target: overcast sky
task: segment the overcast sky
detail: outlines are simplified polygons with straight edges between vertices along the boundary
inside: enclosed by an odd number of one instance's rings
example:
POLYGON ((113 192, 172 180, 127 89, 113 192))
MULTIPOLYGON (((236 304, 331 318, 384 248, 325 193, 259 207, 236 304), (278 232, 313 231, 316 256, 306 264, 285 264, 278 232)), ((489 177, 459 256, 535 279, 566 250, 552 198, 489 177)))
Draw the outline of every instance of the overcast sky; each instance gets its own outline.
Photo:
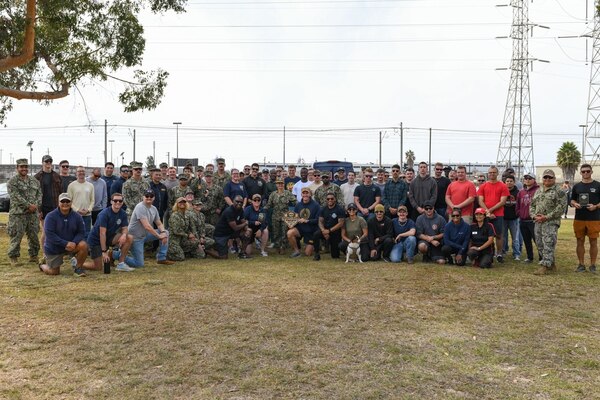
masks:
MULTIPOLYGON (((495 162, 510 77, 509 71, 496 70, 510 65, 512 47, 510 39, 497 39, 510 34, 512 8, 495 6, 509 0, 258 0, 190 0, 185 15, 144 16, 147 44, 143 68, 164 67, 170 74, 165 99, 155 111, 125 114, 117 100, 121 86, 114 81, 85 86, 47 107, 22 100, 17 102, 2 131, 2 163, 30 155, 26 143, 34 139, 33 158, 37 163, 48 150, 56 161, 65 158, 73 164, 95 166, 104 164, 104 119, 108 120, 113 160, 120 165, 119 153, 129 162, 133 156, 132 129, 136 129, 136 160, 143 161, 154 152, 159 163, 176 154, 176 131, 173 121, 180 121, 179 158, 199 158, 202 164, 213 160, 217 155, 225 157, 229 167, 262 160, 283 162, 283 126, 287 127, 285 162, 335 159, 379 163, 379 131, 383 130, 382 163, 394 163, 400 160, 400 140, 397 128, 404 123, 404 150, 413 149, 417 160, 428 160, 428 128, 433 128, 432 160, 446 162, 495 162)), ((534 63, 530 78, 535 164, 554 163, 556 151, 566 139, 582 145, 582 124, 586 121, 590 68, 586 61, 586 38, 558 38, 589 33, 594 21, 586 23, 585 0, 536 0, 530 7, 530 22, 551 27, 547 30, 535 27, 529 43, 530 57, 551 61, 534 63)))

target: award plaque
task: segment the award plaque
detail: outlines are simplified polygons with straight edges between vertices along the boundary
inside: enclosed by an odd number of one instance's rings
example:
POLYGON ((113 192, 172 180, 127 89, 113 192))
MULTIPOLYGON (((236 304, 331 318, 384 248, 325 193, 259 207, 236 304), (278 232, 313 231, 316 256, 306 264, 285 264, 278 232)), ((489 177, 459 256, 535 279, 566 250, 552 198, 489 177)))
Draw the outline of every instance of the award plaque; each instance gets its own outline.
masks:
POLYGON ((580 193, 579 196, 579 201, 578 201, 582 208, 583 207, 587 207, 590 205, 589 200, 589 193, 580 193))
POLYGON ((266 217, 264 213, 263 214, 262 212, 258 214, 258 220, 261 224, 265 221, 266 217))
POLYGON ((289 228, 293 228, 298 222, 299 217, 298 216, 295 212, 291 211, 290 211, 286 213, 285 212, 283 219, 283 220, 289 228))

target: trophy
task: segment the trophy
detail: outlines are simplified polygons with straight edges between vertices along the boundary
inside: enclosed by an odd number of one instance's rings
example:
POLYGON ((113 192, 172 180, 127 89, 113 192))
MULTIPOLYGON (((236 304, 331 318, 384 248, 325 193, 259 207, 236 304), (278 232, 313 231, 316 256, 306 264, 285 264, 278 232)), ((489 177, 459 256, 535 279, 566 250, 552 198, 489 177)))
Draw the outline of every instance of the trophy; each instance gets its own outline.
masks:
POLYGON ((299 217, 296 213, 292 211, 289 211, 284 214, 283 219, 283 220, 290 229, 294 227, 298 222, 299 217))
POLYGON ((579 194, 579 201, 578 201, 581 206, 581 207, 586 208, 590 205, 589 198, 589 193, 583 193, 579 194))

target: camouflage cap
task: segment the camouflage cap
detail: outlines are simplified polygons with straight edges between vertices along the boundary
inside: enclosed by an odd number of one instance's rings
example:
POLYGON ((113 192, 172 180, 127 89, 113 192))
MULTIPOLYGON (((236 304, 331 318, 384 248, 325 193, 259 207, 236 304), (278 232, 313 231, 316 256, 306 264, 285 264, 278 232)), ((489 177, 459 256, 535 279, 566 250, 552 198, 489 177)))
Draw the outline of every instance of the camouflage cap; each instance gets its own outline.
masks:
POLYGON ((204 167, 203 166, 199 166, 196 168, 196 172, 202 172, 204 171, 204 167))
POLYGON ((168 164, 165 162, 163 162, 159 164, 159 167, 162 168, 168 168, 168 164))
POLYGON ((44 163, 48 161, 52 162, 53 160, 51 156, 49 155, 44 155, 42 158, 42 162, 44 163))
POLYGON ((16 162, 17 166, 28 166, 28 160, 25 158, 21 158, 23 159, 17 159, 16 162))
POLYGON ((206 171, 204 174, 205 177, 213 177, 213 172, 210 171, 206 171))
POLYGON ((153 172, 160 172, 160 169, 155 166, 151 166, 148 170, 148 172, 152 173, 153 172))
POLYGON ((276 184, 279 183, 283 184, 284 182, 283 178, 280 177, 276 179, 275 182, 276 184))
POLYGON ((225 163, 225 159, 220 157, 215 160, 217 164, 220 163, 225 163))
POLYGON ((133 161, 131 161, 130 166, 132 168, 142 168, 143 166, 141 162, 133 161))
POLYGON ((185 195, 191 194, 194 195, 194 193, 192 189, 190 188, 188 188, 185 193, 185 195))
POLYGON ((200 199, 196 199, 192 201, 192 205, 196 206, 197 205, 203 205, 202 201, 200 199))
POLYGON ((312 195, 312 192, 310 188, 306 187, 305 187, 301 189, 301 193, 310 193, 308 194, 312 195))
POLYGON ((551 169, 547 169, 543 172, 542 176, 550 176, 554 178, 556 177, 554 171, 551 169))
POLYGON ((189 176, 187 175, 188 174, 182 173, 178 175, 178 179, 181 180, 189 180, 189 176))

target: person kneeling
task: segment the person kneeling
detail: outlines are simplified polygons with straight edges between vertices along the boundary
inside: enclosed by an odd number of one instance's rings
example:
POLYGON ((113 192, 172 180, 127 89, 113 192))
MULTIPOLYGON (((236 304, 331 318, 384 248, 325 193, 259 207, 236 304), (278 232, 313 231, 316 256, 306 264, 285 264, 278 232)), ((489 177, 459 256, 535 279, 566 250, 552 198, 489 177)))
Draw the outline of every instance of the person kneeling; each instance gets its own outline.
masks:
POLYGON ((417 237, 419 238, 418 249, 423 256, 423 261, 432 261, 441 264, 445 264, 445 259, 442 253, 442 242, 446 222, 444 218, 435 212, 432 201, 428 200, 424 202, 424 213, 419 216, 416 221, 416 227, 417 237))
POLYGON ((469 258, 473 261, 473 266, 483 268, 491 268, 493 260, 495 231, 493 225, 486 220, 486 210, 482 208, 477 208, 475 211, 475 222, 471 226, 471 237, 469 247, 467 254, 469 258))
POLYGON ((458 266, 464 266, 466 261, 468 247, 471 233, 469 224, 466 223, 461 217, 461 210, 458 208, 454 208, 451 213, 451 221, 446 224, 444 232, 442 251, 443 254, 449 264, 454 264, 455 261, 458 266))
POLYGON ((40 270, 48 275, 60 275, 60 267, 63 262, 63 257, 65 254, 74 255, 71 261, 75 276, 85 277, 86 275, 82 268, 87 257, 88 249, 88 244, 84 241, 85 235, 85 229, 83 220, 81 215, 71 209, 71 197, 66 193, 59 194, 59 204, 58 208, 50 212, 46 217, 44 225, 44 229, 46 240, 44 246, 44 250, 46 263, 39 265, 40 270))

